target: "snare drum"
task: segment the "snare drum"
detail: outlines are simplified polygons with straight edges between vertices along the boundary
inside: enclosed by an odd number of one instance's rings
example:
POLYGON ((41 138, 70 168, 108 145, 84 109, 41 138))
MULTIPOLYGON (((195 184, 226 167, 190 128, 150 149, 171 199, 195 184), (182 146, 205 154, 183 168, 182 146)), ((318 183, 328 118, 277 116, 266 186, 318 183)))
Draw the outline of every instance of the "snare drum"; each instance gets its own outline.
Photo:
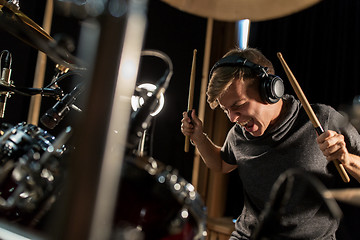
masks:
POLYGON ((64 169, 63 163, 59 161, 66 149, 65 146, 58 147, 54 147, 55 138, 46 131, 31 124, 21 123, 15 126, 1 125, 2 134, 0 140, 0 216, 14 222, 22 223, 28 225, 35 225, 43 213, 54 201, 56 192, 63 177, 64 169))
POLYGON ((159 162, 152 158, 146 157, 126 157, 124 161, 119 193, 117 201, 114 224, 113 239, 136 240, 180 240, 205 239, 206 235, 206 209, 204 204, 199 195, 195 190, 193 186, 180 176, 176 170, 159 162))

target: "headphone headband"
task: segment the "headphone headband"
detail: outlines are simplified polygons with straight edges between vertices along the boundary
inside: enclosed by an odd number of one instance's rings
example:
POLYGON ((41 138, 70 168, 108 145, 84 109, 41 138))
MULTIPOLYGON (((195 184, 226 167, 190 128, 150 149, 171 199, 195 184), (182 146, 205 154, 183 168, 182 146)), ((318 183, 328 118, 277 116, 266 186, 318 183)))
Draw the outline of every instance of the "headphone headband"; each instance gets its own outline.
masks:
POLYGON ((247 67, 256 71, 259 75, 261 77, 267 76, 268 67, 264 67, 254 63, 245 58, 239 56, 233 55, 231 55, 223 58, 216 62, 210 71, 209 75, 209 79, 211 79, 212 75, 215 70, 216 69, 223 66, 233 66, 231 67, 242 66, 247 67))

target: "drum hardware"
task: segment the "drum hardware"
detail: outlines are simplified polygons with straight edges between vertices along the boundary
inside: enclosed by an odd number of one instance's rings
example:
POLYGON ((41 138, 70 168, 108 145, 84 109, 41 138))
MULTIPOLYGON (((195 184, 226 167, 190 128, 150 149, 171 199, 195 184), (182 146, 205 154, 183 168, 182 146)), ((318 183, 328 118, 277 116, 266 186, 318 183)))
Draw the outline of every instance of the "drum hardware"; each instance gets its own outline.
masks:
MULTIPOLYGON (((131 102, 132 110, 135 112, 141 108, 144 104, 146 99, 152 96, 154 91, 156 90, 156 85, 149 83, 143 83, 135 87, 134 95, 131 98, 131 102)), ((153 128, 154 122, 150 122, 142 132, 141 136, 139 136, 140 140, 138 146, 136 155, 140 156, 140 157, 148 155, 152 156, 152 145, 151 141, 153 134, 154 126, 153 128), (150 151, 147 154, 146 151, 148 150, 150 151)), ((160 113, 164 105, 164 95, 165 94, 161 93, 159 99, 156 100, 156 105, 154 105, 154 110, 150 114, 151 117, 155 118, 156 115, 160 113)))
MULTIPOLYGON (((3 68, 2 77, 0 80, 0 117, 3 117, 6 101, 8 97, 15 93, 26 96, 31 96, 39 94, 43 96, 56 98, 58 101, 53 108, 49 109, 41 119, 41 122, 48 128, 53 129, 63 118, 70 110, 71 108, 79 112, 83 111, 73 103, 84 89, 85 84, 81 82, 69 93, 65 95, 64 94, 63 90, 59 87, 58 83, 71 76, 75 75, 82 76, 82 72, 78 71, 72 71, 68 72, 68 69, 63 71, 57 68, 56 69, 55 74, 50 84, 43 88, 18 87, 14 86, 14 82, 10 79, 11 69, 9 69, 11 65, 11 61, 7 65, 8 67, 3 68), (7 76, 5 81, 3 76, 7 76)), ((8 52, 7 56, 12 56, 6 49, 2 52, 8 52)))
POLYGON ((138 147, 136 154, 137 156, 142 157, 147 156, 145 147, 148 134, 147 133, 148 130, 146 128, 143 132, 143 133, 139 142, 138 147))
POLYGON ((358 188, 349 188, 347 189, 330 189, 326 191, 323 192, 323 193, 324 198, 331 199, 335 199, 339 201, 341 201, 345 203, 357 206, 360 206, 360 189, 358 188))
POLYGON ((13 93, 19 94, 25 96, 31 96, 40 94, 42 96, 49 97, 53 97, 57 98, 64 95, 63 92, 64 91, 60 88, 54 88, 56 89, 50 88, 39 88, 23 87, 9 86, 1 85, 0 83, 0 91, 7 92, 11 93, 9 94, 15 94, 13 93))
POLYGON ((84 85, 82 81, 69 93, 67 94, 60 100, 50 109, 40 118, 41 123, 48 128, 51 129, 58 125, 58 124, 70 110, 70 107, 77 110, 77 111, 81 111, 81 109, 75 106, 74 103, 79 95, 81 94, 84 89, 84 85))
POLYGON ((73 71, 69 72, 68 69, 62 69, 58 67, 56 69, 55 74, 50 84, 43 88, 17 87, 14 85, 14 81, 10 80, 12 59, 11 53, 7 50, 3 50, 1 54, 0 63, 2 71, 1 75, 0 84, 0 118, 4 117, 5 108, 7 99, 14 93, 26 96, 31 96, 39 94, 46 97, 53 97, 60 101, 58 105, 63 104, 63 109, 61 109, 61 119, 52 118, 56 120, 56 124, 52 124, 50 128, 55 127, 58 123, 64 116, 66 111, 70 110, 69 107, 81 112, 81 109, 73 104, 77 97, 83 90, 83 83, 78 84, 69 94, 64 95, 63 90, 59 87, 58 83, 71 76, 75 75, 82 76, 82 72, 78 71, 73 71), (6 57, 4 59, 4 66, 1 65, 2 60, 5 53, 6 53, 6 57), (59 98, 63 97, 63 99, 59 98))
POLYGON ((8 0, 8 3, 10 3, 14 5, 15 5, 15 6, 19 11, 20 7, 20 3, 19 0, 8 0))
POLYGON ((155 240, 158 239, 182 239, 186 240, 195 239, 205 239, 206 235, 206 208, 203 202, 193 186, 180 176, 177 170, 158 161, 150 157, 143 157, 127 156, 125 160, 122 177, 120 184, 119 197, 115 215, 114 226, 114 234, 113 238, 121 236, 126 240, 131 239, 155 240), (125 238, 124 235, 129 234, 138 238, 125 238))
MULTIPOLYGON (((143 50, 141 54, 143 56, 150 56, 157 57, 164 61, 167 65, 167 69, 161 78, 156 82, 152 88, 151 94, 143 94, 141 88, 135 89, 134 98, 135 100, 136 98, 143 103, 136 111, 132 112, 130 122, 130 127, 128 137, 127 148, 131 150, 136 149, 143 134, 145 129, 149 128, 153 116, 152 113, 155 113, 161 105, 161 99, 168 86, 173 73, 173 65, 171 59, 164 53, 160 51, 156 50, 143 50), (139 97, 140 94, 143 97, 139 97)), ((142 89, 145 89, 144 86, 142 89)))
MULTIPOLYGON (((13 84, 13 80, 12 82, 11 77, 12 54, 7 50, 3 50, 1 53, 0 60, 1 77, 0 81, 0 85, 9 86, 13 84), (6 53, 5 57, 3 62, 3 54, 6 53)), ((0 118, 4 118, 5 108, 7 100, 7 99, 11 96, 9 92, 5 91, 4 92, 0 92, 0 118)))
MULTIPOLYGON (((5 94, 0 94, 0 118, 2 115, 1 109, 5 108, 6 99, 11 96, 11 94, 16 93, 28 96, 39 94, 43 96, 53 96, 60 100, 64 95, 61 89, 57 84, 61 76, 68 76, 67 74, 70 69, 81 71, 86 70, 83 63, 78 59, 70 54, 74 46, 71 40, 68 36, 58 36, 56 40, 53 38, 43 29, 23 13, 19 9, 19 1, 12 1, 0 0, 0 27, 25 43, 38 50, 43 52, 56 63, 55 74, 49 87, 41 88, 23 88, 15 87, 10 79, 11 69, 11 61, 9 67, 3 68, 0 89, 5 94)), ((71 107, 78 111, 82 110, 75 105, 70 104, 71 107)))
POLYGON ((0 175, 0 215, 10 221, 17 222, 30 226, 35 226, 42 217, 50 208, 60 191, 61 185, 65 172, 65 162, 60 161, 60 158, 68 151, 64 144, 71 135, 71 128, 67 128, 64 132, 59 135, 59 139, 57 139, 42 129, 33 125, 24 123, 20 123, 12 127, 2 125, 4 134, 0 138, 0 164, 1 168, 0 175))

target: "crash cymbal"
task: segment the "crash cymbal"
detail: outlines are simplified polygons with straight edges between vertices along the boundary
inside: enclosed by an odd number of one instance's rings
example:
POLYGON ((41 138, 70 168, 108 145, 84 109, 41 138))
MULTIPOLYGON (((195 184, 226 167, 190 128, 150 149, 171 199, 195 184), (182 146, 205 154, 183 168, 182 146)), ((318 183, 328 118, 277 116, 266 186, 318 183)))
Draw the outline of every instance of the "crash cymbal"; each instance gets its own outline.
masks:
POLYGON ((222 21, 237 21, 243 19, 249 19, 252 21, 260 21, 273 19, 289 15, 309 7, 321 1, 322 0, 270 0, 220 0, 161 0, 164 2, 182 11, 203 17, 216 19, 222 21))
POLYGON ((355 205, 360 206, 360 188, 351 188, 347 189, 337 189, 329 190, 324 192, 323 195, 326 198, 333 198, 339 201, 353 205, 355 205))
POLYGON ((55 40, 42 28, 18 9, 15 4, 9 3, 5 0, 0 0, 0 27, 14 36, 27 44, 32 47, 44 53, 51 59, 56 63, 61 65, 70 69, 82 69, 84 68, 79 66, 80 60, 73 56, 64 48, 59 46, 55 40))

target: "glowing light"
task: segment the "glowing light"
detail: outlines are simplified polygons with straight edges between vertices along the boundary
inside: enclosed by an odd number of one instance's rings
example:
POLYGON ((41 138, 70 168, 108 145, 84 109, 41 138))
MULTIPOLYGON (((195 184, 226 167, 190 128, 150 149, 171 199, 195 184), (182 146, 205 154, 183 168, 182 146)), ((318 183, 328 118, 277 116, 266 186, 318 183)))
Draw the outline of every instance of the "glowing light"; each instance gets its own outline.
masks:
POLYGON ((159 176, 158 180, 160 183, 164 183, 165 181, 165 177, 163 176, 159 176))
MULTIPOLYGON (((134 111, 137 111, 145 102, 144 98, 140 96, 134 96, 134 94, 131 98, 131 105, 134 111)), ((138 86, 139 89, 144 89, 149 92, 145 94, 149 97, 151 97, 153 92, 156 90, 156 86, 152 84, 148 83, 145 83, 138 86)), ((154 111, 149 115, 153 116, 156 116, 162 109, 164 105, 164 96, 162 92, 158 101, 158 105, 154 111)))
POLYGON ((183 209, 181 213, 182 218, 186 219, 187 217, 188 219, 189 214, 187 209, 183 209))
POLYGON ((246 49, 248 45, 249 34, 250 30, 250 20, 248 19, 244 19, 237 22, 238 32, 238 38, 239 48, 242 49, 246 49))

